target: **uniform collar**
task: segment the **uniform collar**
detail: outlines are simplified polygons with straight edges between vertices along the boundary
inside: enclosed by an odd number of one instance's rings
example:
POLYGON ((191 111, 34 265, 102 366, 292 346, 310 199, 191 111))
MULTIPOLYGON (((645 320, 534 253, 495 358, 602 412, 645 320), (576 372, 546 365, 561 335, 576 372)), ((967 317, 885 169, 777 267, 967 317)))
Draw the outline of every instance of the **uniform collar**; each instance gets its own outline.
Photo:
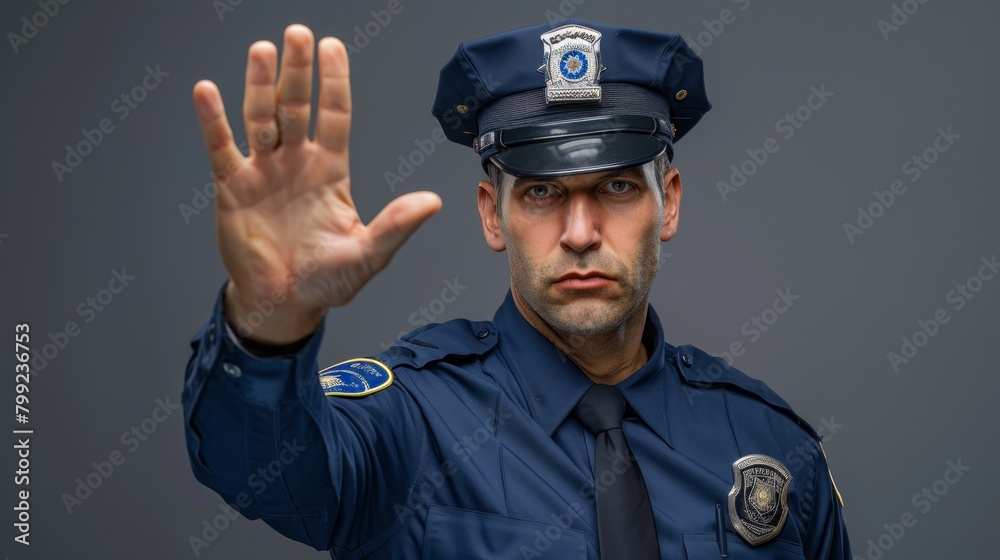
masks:
MULTIPOLYGON (((593 383, 569 358, 524 319, 513 300, 510 290, 495 315, 494 322, 498 329, 500 350, 522 387, 527 387, 526 398, 531 415, 547 433, 552 434, 559 427, 593 383)), ((649 356, 644 366, 617 385, 636 414, 669 445, 665 406, 665 344, 662 326, 653 308, 649 305, 643 337, 649 356)))

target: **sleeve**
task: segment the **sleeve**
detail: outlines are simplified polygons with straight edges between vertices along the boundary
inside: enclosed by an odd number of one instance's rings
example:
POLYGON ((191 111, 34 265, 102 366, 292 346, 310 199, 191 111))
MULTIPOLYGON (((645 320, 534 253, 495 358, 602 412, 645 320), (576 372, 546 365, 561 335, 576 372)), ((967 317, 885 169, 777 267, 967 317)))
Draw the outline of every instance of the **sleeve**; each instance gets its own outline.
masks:
POLYGON ((812 560, 852 560, 852 554, 843 515, 843 508, 840 495, 831 475, 826 457, 821 445, 813 439, 815 447, 816 467, 811 513, 806 531, 804 545, 805 558, 812 560))
POLYGON ((324 330, 322 325, 298 352, 282 357, 258 358, 241 350, 227 333, 223 307, 224 285, 217 297, 212 316, 191 341, 193 353, 187 365, 183 395, 186 443, 195 478, 215 491, 246 518, 261 519, 283 535, 324 551, 335 547, 352 551, 403 522, 395 513, 408 496, 427 445, 425 423, 410 394, 396 383, 377 393, 361 398, 326 397, 317 379, 317 357, 324 330))

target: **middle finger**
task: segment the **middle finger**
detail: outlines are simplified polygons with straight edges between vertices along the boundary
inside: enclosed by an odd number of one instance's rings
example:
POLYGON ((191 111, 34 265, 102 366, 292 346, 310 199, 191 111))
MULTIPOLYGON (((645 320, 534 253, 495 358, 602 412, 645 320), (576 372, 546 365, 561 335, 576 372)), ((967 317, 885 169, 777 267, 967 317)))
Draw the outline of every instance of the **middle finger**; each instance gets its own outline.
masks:
POLYGON ((277 121, 281 145, 295 146, 302 143, 306 138, 309 126, 314 39, 310 28, 300 24, 294 24, 285 29, 284 48, 277 92, 277 121))

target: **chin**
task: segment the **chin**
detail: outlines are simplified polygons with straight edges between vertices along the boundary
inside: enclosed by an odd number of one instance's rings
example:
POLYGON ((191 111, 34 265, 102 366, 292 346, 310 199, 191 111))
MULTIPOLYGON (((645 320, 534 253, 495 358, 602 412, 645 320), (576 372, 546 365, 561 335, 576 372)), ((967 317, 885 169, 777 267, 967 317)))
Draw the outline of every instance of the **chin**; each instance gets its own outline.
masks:
POLYGON ((626 321, 626 310, 617 302, 604 299, 592 298, 584 298, 564 303, 551 305, 540 314, 550 326, 560 331, 585 336, 601 335, 611 332, 622 326, 626 321))

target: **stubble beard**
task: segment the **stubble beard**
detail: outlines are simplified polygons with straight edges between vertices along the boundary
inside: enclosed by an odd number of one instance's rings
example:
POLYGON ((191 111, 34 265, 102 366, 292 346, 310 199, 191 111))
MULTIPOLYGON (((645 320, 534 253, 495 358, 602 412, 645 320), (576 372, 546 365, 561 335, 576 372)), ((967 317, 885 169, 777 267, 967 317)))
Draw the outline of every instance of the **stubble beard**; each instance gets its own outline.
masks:
POLYGON ((659 238, 648 234, 634 256, 635 267, 631 272, 621 259, 610 253, 566 253, 566 257, 544 262, 539 269, 533 269, 531 262, 516 244, 507 243, 513 285, 524 300, 545 323, 558 332, 580 336, 602 335, 621 330, 646 302, 658 268, 661 246, 659 238), (597 270, 615 277, 617 284, 605 289, 614 292, 609 295, 590 293, 578 295, 556 295, 551 280, 573 269, 578 270, 597 270))

